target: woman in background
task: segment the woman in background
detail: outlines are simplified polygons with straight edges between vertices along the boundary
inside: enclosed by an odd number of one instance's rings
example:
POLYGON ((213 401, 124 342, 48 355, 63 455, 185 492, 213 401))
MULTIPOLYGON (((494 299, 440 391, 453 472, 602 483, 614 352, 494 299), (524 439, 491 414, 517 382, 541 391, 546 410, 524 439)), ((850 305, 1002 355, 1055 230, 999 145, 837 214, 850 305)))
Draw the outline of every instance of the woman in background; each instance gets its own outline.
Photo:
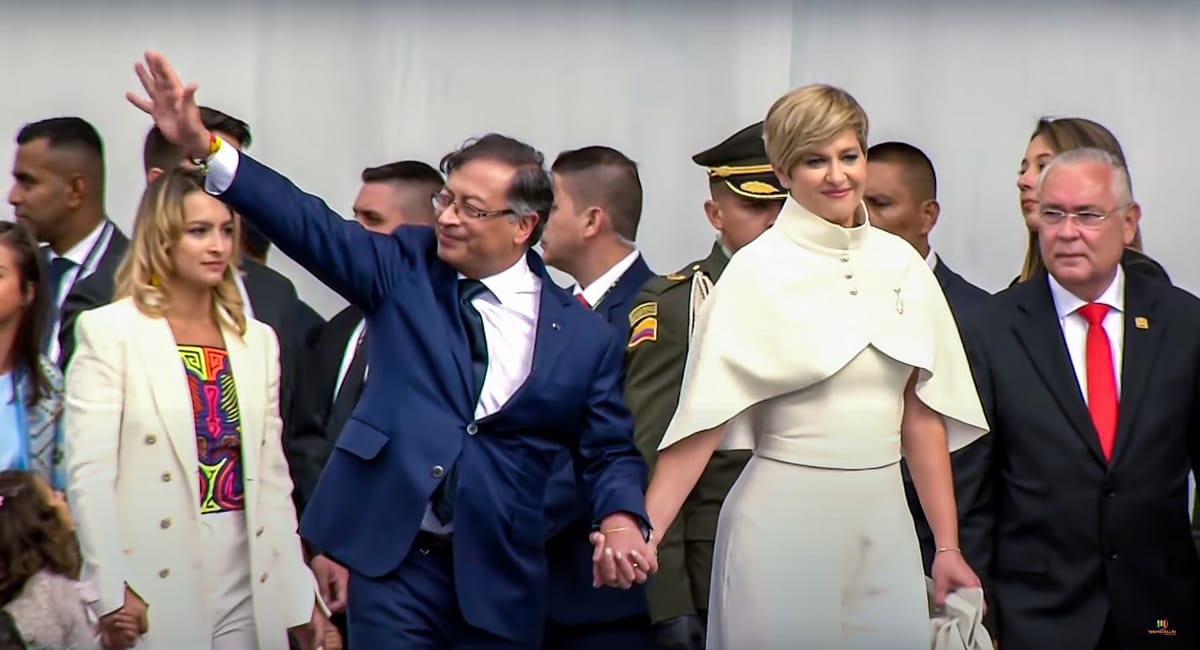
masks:
POLYGON ((147 187, 136 218, 131 248, 117 275, 117 302, 80 314, 76 328, 77 348, 68 371, 65 419, 69 496, 77 521, 86 577, 96 582, 101 628, 107 630, 121 613, 149 625, 138 649, 208 648, 230 650, 286 648, 289 628, 306 649, 323 640, 326 616, 301 551, 289 475, 280 442, 278 343, 271 328, 246 318, 234 278, 235 222, 230 209, 204 192, 201 178, 179 169, 157 179, 147 187))
MULTIPOLYGON (((1038 242, 1039 207, 1037 197, 1038 178, 1044 168, 1054 156, 1073 149, 1086 148, 1100 149, 1114 156, 1128 172, 1128 166, 1122 149, 1117 139, 1108 129, 1096 122, 1081 118, 1041 118, 1036 126, 1020 165, 1017 186, 1019 190, 1020 205, 1028 232, 1028 242, 1025 258, 1020 275, 1010 284, 1022 283, 1045 270, 1038 242)), ((1170 282, 1169 276, 1159 263, 1143 253, 1141 232, 1139 227, 1130 246, 1126 250, 1121 262, 1125 270, 1170 282)))
POLYGON ((34 471, 57 490, 64 487, 59 419, 62 411, 62 377, 54 363, 40 355, 43 319, 46 301, 40 289, 42 278, 38 243, 25 225, 13 222, 0 222, 0 469, 28 469, 34 471))

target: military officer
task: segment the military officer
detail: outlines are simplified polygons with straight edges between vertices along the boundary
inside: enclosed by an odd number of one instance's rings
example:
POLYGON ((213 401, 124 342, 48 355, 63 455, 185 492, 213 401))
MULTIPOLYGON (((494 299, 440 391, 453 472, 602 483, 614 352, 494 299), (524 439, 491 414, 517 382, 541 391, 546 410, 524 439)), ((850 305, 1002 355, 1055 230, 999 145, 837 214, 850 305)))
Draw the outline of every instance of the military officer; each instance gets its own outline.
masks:
MULTIPOLYGON (((626 401, 634 416, 636 441, 652 468, 657 456, 657 447, 676 408, 693 324, 697 310, 733 254, 773 225, 787 195, 772 171, 764 149, 762 121, 742 129, 719 144, 693 156, 693 161, 707 170, 711 196, 703 205, 709 222, 718 234, 709 256, 689 264, 675 274, 651 279, 637 296, 629 316, 631 334, 627 349, 626 401)), ((703 649, 714 540, 721 503, 749 458, 749 451, 716 452, 674 523, 658 543, 659 573, 647 583, 650 614, 656 628, 656 646, 661 650, 703 649)))

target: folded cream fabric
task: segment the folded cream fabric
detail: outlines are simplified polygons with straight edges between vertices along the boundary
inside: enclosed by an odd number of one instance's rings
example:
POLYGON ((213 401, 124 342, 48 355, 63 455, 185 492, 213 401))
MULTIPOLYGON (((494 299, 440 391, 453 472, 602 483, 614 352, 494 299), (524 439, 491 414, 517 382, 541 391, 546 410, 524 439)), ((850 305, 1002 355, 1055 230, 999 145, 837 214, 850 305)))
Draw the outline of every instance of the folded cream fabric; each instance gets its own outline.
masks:
POLYGON ((934 589, 932 580, 926 577, 926 585, 930 606, 930 633, 932 650, 993 650, 993 644, 988 632, 983 625, 983 609, 984 597, 982 589, 959 590, 948 594, 944 608, 935 610, 931 601, 934 589))

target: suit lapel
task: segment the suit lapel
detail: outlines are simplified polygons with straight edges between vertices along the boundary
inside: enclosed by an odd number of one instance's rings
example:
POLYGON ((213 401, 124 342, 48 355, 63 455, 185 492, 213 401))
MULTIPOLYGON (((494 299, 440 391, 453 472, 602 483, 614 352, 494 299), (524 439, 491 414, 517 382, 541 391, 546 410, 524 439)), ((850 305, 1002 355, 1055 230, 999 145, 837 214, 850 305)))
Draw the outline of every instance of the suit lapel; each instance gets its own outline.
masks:
MULTIPOLYGON (((191 402, 191 393, 176 343, 166 320, 162 318, 151 318, 140 313, 130 303, 130 309, 135 310, 134 327, 139 331, 135 338, 142 368, 147 377, 156 411, 182 467, 195 468, 198 464, 194 411, 191 402)), ((198 487, 195 479, 187 482, 194 503, 199 503, 198 487)))
POLYGON ((1155 308, 1158 297, 1156 287, 1141 275, 1127 273, 1124 302, 1124 337, 1122 349, 1121 392, 1118 409, 1118 422, 1113 451, 1112 463, 1116 463, 1131 443, 1130 439, 1135 435, 1136 429, 1133 425, 1144 397, 1159 343, 1163 338, 1167 320, 1156 318, 1155 308))
POLYGON ((1096 460, 1106 465, 1095 428, 1091 421, 1074 369, 1068 354, 1062 330, 1050 291, 1046 275, 1042 274, 1025 283, 1019 290, 1023 292, 1021 307, 1025 317, 1014 325, 1015 332, 1047 390, 1054 398, 1077 434, 1081 437, 1096 460))
POLYGON ((448 348, 453 364, 457 367, 458 383, 458 391, 453 391, 463 399, 461 406, 469 412, 473 411, 472 398, 476 392, 473 386, 469 343, 466 336, 466 330, 458 305, 457 272, 447 264, 435 264, 430 267, 431 281, 436 299, 446 323, 451 326, 442 329, 447 338, 446 344, 443 349, 448 348))
POLYGON ((263 374, 262 360, 255 358, 244 339, 228 329, 222 329, 230 370, 234 379, 234 388, 237 399, 241 438, 241 457, 245 482, 255 482, 258 476, 260 449, 264 436, 266 412, 265 395, 266 378, 263 374))
POLYGON ((609 293, 599 306, 601 314, 612 326, 619 328, 628 328, 629 324, 624 322, 630 308, 629 304, 653 274, 640 255, 622 275, 609 293))

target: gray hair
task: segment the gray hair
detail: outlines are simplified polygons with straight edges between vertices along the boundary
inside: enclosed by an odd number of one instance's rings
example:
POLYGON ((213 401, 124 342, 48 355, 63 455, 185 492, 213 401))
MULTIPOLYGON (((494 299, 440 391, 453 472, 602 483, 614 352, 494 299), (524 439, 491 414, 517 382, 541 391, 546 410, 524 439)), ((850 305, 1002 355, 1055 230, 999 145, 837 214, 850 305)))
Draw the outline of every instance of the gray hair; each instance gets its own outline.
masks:
POLYGON ((1124 164, 1117 158, 1106 151, 1096 148, 1086 147, 1068 150, 1054 157, 1041 172, 1038 179, 1037 190, 1040 196, 1044 183, 1051 171, 1059 167, 1093 164, 1107 166, 1111 172, 1111 186, 1113 197, 1119 206, 1124 206, 1133 203, 1133 196, 1130 177, 1124 164))

